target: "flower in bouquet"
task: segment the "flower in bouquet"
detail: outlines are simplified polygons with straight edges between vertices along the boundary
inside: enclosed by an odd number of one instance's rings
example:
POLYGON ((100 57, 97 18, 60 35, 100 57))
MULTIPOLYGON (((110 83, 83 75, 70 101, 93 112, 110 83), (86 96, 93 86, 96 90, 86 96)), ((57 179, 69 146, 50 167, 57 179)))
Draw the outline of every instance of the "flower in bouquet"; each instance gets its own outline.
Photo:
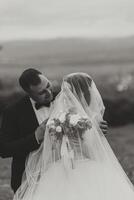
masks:
POLYGON ((63 133, 62 135, 63 130, 62 126, 63 122, 63 118, 59 119, 60 118, 54 118, 50 120, 49 121, 47 125, 47 128, 48 126, 50 136, 55 140, 61 140, 62 138, 63 133))
POLYGON ((70 124, 74 125, 75 127, 76 125, 80 119, 81 118, 79 114, 74 114, 70 115, 70 124))
POLYGON ((63 136, 63 135, 67 135, 70 138, 76 138, 80 137, 82 140, 82 137, 85 132, 89 127, 89 130, 92 126, 92 125, 88 118, 82 116, 74 110, 74 108, 71 109, 70 108, 68 112, 62 112, 58 117, 51 120, 50 121, 48 124, 49 126, 49 133, 53 135, 54 135, 56 140, 61 140, 63 136))
POLYGON ((85 116, 86 117, 81 116, 78 114, 72 114, 74 115, 70 115, 70 126, 71 128, 70 133, 70 137, 71 135, 76 138, 81 137, 79 138, 83 139, 83 135, 87 129, 93 128, 92 127, 92 125, 88 118, 85 116))

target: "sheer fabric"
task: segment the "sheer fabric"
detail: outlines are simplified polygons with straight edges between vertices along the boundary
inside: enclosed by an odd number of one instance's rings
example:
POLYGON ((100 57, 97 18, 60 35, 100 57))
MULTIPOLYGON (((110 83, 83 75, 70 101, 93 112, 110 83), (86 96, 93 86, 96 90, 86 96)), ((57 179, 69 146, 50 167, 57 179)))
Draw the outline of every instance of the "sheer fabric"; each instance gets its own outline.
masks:
POLYGON ((75 73, 64 77, 60 94, 57 97, 54 104, 54 108, 51 113, 50 117, 48 121, 45 133, 44 141, 37 151, 30 153, 26 163, 25 173, 24 174, 22 184, 14 196, 14 200, 41 200, 45 199, 52 200, 56 199, 57 200, 61 199, 74 200, 85 199, 89 200, 89 196, 93 200, 116 200, 114 199, 130 200, 134 199, 134 188, 118 161, 99 126, 99 122, 102 120, 105 109, 103 102, 94 82, 91 77, 84 73, 75 73), (68 134, 64 134, 58 141, 50 134, 50 124, 53 119, 63 119, 64 113, 68 113, 71 108, 75 114, 79 114, 83 118, 87 118, 92 126, 85 131, 81 138, 78 133, 78 137, 68 136, 68 134), (57 188, 53 195, 51 192, 55 186, 55 183, 57 188), (119 192, 119 190, 124 191, 124 194, 119 192), (78 193, 78 188, 80 189, 78 193))

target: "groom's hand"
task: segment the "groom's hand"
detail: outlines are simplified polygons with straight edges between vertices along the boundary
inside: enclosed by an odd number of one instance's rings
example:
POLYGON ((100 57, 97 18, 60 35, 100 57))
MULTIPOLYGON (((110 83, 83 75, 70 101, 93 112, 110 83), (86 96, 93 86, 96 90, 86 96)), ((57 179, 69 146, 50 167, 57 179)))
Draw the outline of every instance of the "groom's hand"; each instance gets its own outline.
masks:
POLYGON ((105 133, 105 136, 108 132, 108 125, 107 121, 101 121, 100 124, 100 128, 102 131, 104 135, 105 133))
POLYGON ((46 124, 48 120, 47 118, 46 120, 41 123, 38 127, 35 132, 35 137, 39 145, 44 139, 44 136, 46 128, 46 124))

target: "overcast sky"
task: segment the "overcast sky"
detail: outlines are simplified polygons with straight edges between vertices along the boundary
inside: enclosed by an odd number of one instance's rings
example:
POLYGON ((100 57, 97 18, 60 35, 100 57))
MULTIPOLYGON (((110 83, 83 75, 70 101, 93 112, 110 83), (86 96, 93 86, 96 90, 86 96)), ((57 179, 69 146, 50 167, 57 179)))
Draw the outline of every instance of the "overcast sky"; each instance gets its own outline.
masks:
POLYGON ((120 37, 134 34, 134 0, 0 0, 0 40, 12 39, 29 38, 39 38, 68 37, 72 36, 81 37, 120 37))

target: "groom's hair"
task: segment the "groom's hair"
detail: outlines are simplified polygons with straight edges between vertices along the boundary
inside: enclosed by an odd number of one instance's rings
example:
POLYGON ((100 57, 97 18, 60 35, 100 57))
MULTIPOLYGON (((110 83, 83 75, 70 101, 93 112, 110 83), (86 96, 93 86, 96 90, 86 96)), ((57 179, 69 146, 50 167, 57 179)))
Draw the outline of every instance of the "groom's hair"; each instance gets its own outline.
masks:
POLYGON ((35 69, 31 68, 27 69, 21 74, 21 75, 19 79, 19 83, 22 88, 23 88, 23 90, 27 91, 29 90, 31 85, 34 85, 35 86, 41 83, 41 80, 39 76, 39 75, 43 74, 41 72, 35 69))

